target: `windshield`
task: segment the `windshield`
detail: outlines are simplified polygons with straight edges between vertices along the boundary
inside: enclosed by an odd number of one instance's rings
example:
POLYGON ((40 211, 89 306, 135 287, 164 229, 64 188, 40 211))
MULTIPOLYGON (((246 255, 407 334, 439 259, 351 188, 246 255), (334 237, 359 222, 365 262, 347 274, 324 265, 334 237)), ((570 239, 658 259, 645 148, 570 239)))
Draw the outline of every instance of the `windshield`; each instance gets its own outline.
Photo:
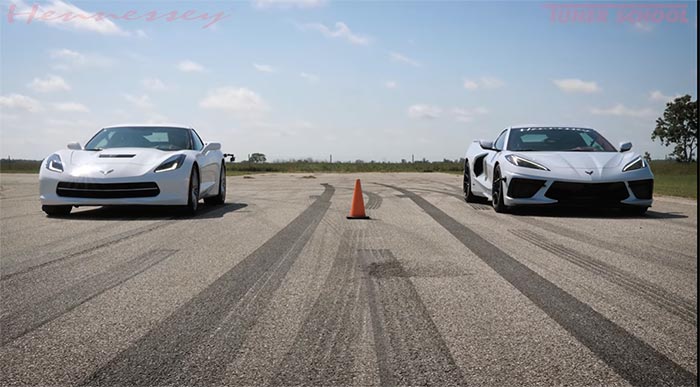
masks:
POLYGON ((616 150, 604 137, 594 130, 583 128, 517 128, 511 130, 508 142, 508 150, 515 151, 567 151, 590 152, 615 152, 616 150))
POLYGON ((174 150, 191 149, 191 142, 188 129, 183 128, 163 127, 118 127, 103 129, 94 136, 86 145, 85 150, 99 150, 111 148, 136 147, 137 148, 153 148, 163 150, 174 150))

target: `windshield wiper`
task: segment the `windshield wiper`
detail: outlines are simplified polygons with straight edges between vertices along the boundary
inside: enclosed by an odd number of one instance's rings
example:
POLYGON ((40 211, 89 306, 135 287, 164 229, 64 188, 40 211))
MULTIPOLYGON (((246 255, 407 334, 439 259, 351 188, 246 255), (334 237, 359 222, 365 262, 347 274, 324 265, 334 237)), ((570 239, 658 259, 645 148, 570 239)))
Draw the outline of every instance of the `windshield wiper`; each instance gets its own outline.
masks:
POLYGON ((101 151, 104 149, 100 148, 85 148, 82 150, 89 151, 101 151))

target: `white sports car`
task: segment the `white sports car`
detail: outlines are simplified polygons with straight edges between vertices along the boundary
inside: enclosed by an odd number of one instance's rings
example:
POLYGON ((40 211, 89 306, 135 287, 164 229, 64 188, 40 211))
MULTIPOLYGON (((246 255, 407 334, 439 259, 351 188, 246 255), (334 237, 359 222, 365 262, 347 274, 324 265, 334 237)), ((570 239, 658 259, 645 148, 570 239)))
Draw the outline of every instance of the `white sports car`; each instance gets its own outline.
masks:
POLYGON ((179 205, 190 213, 196 212, 200 198, 211 204, 223 204, 226 196, 226 182, 224 156, 219 143, 204 143, 194 129, 186 127, 137 125, 108 127, 101 129, 86 144, 84 148, 78 143, 69 143, 67 149, 60 150, 52 154, 43 161, 40 172, 40 198, 43 211, 50 216, 69 214, 73 206, 139 205, 179 205))
POLYGON ((506 212, 513 206, 557 204, 608 207, 619 207, 631 214, 644 214, 652 202, 654 177, 646 161, 641 156, 630 151, 632 144, 628 142, 620 143, 618 152, 602 135, 590 128, 562 127, 519 126, 506 128, 494 141, 474 141, 468 149, 465 160, 463 189, 466 202, 472 202, 481 197, 490 199, 496 212, 506 212))

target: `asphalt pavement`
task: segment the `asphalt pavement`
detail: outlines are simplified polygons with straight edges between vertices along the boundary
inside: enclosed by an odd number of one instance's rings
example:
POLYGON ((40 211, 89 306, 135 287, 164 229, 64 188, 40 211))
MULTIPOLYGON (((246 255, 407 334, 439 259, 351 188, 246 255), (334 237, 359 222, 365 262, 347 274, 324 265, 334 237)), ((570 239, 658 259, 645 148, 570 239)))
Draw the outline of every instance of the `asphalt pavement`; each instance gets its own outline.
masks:
POLYGON ((697 385, 697 202, 659 196, 646 216, 626 216, 613 211, 547 209, 497 215, 487 203, 465 203, 461 196, 461 176, 432 173, 360 174, 271 174, 229 178, 226 205, 202 206, 196 216, 185 217, 166 207, 78 208, 69 217, 49 218, 40 210, 37 175, 7 174, 0 175, 0 385, 171 386, 194 385, 466 385, 487 386, 554 385, 633 385, 638 386, 697 385), (347 220, 355 178, 361 178, 369 220, 347 220))

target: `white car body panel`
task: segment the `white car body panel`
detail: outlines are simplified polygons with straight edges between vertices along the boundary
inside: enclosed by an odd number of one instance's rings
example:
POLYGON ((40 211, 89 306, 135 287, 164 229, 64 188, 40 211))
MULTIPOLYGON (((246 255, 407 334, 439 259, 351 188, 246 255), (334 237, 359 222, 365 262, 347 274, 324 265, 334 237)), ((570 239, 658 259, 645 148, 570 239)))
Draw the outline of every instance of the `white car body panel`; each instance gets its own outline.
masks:
MULTIPOLYGON (((652 205, 653 199, 641 199, 636 197, 629 185, 629 181, 649 180, 654 178, 649 167, 623 172, 624 166, 640 156, 632 151, 620 152, 581 152, 571 151, 565 152, 530 151, 520 152, 504 149, 499 151, 482 148, 479 141, 475 140, 468 148, 465 158, 469 168, 472 195, 492 200, 494 168, 498 165, 505 180, 504 192, 508 193, 508 187, 513 178, 544 180, 544 184, 533 196, 526 198, 514 198, 504 194, 504 205, 509 206, 551 204, 559 202, 544 195, 554 182, 581 183, 610 183, 623 182, 628 192, 628 197, 620 202, 620 204, 648 207, 652 205), (505 157, 511 154, 516 155, 547 167, 550 171, 517 166, 508 161, 505 157)), ((524 127, 509 127, 504 130, 506 137, 504 143, 506 149, 511 129, 519 129, 524 127)), ((528 125, 529 128, 545 128, 535 125, 528 125)))
MULTIPOLYGON (((185 150, 167 151, 150 148, 121 147, 123 148, 109 148, 99 151, 62 149, 55 152, 61 159, 64 169, 62 173, 47 169, 47 159, 43 162, 40 171, 40 200, 42 205, 102 206, 107 205, 187 205, 190 174, 195 163, 198 167, 200 179, 200 199, 217 195, 219 190, 221 167, 224 159, 221 150, 211 150, 204 152, 196 150, 185 150), (139 183, 156 183, 160 192, 156 196, 146 197, 102 198, 60 196, 57 192, 58 182, 98 184, 139 183), (183 165, 173 171, 153 172, 157 167, 170 158, 180 154, 186 156, 183 165), (120 155, 133 155, 133 157, 114 157, 120 155)), ((142 127, 151 126, 158 127, 160 125, 136 125, 142 127)), ((192 128, 180 127, 189 130, 192 128)))

